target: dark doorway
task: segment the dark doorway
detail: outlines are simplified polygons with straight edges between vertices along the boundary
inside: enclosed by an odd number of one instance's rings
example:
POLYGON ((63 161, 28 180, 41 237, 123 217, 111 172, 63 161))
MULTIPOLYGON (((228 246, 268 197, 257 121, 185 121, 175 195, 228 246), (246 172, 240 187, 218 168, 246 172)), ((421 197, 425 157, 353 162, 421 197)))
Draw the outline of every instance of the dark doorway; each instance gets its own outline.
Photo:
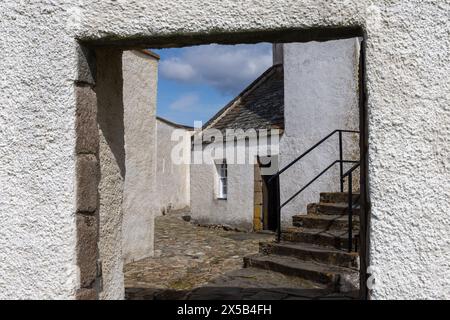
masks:
POLYGON ((271 185, 268 181, 271 175, 265 174, 266 173, 264 169, 278 169, 277 160, 278 160, 276 156, 269 156, 267 157, 258 157, 258 163, 261 170, 263 202, 263 215, 262 213, 263 230, 276 231, 277 227, 277 209, 275 205, 276 199, 277 194, 273 182, 271 185))

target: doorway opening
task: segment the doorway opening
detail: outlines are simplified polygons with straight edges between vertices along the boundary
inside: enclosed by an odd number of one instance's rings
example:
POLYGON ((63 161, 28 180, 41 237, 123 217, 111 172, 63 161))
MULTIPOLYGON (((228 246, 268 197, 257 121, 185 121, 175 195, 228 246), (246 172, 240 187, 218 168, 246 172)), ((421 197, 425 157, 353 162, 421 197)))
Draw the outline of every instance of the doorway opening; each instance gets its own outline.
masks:
MULTIPOLYGON (((343 29, 341 30, 328 30, 332 32, 328 33, 323 30, 320 32, 289 32, 285 33, 281 32, 262 34, 240 34, 234 35, 232 42, 227 35, 211 35, 199 38, 195 37, 189 37, 177 39, 143 39, 138 41, 134 40, 127 44, 126 41, 119 44, 112 42, 102 42, 102 46, 117 46, 116 50, 120 51, 124 49, 181 47, 186 45, 201 44, 215 42, 224 43, 254 43, 262 40, 274 43, 288 43, 297 42, 305 44, 311 41, 322 41, 319 43, 325 43, 330 40, 354 38, 358 38, 362 36, 361 30, 357 29, 343 29)), ((365 284, 366 275, 365 270, 367 255, 367 235, 366 231, 367 225, 367 198, 365 194, 366 188, 367 154, 366 156, 367 144, 366 140, 367 132, 365 114, 364 78, 363 71, 364 63, 358 60, 357 65, 362 68, 358 70, 360 82, 359 80, 357 91, 358 120, 358 126, 361 131, 359 157, 361 160, 361 177, 359 180, 362 199, 360 203, 361 207, 360 226, 361 224, 359 253, 361 260, 360 266, 361 282, 365 284)), ((262 205, 261 216, 261 228, 267 230, 274 230, 278 226, 275 220, 275 202, 271 201, 276 193, 273 188, 273 186, 269 186, 268 177, 262 176, 261 183, 262 205)), ((224 201, 230 201, 228 199, 233 191, 230 175, 232 174, 232 167, 228 166, 227 170, 228 176, 228 180, 227 200, 217 199, 216 194, 211 192, 214 201, 222 205, 224 201)), ((180 218, 181 221, 192 223, 193 218, 192 214, 183 214, 180 218)), ((107 190, 110 186, 104 184, 105 189, 99 190, 101 199, 111 193, 107 190)), ((103 208, 104 212, 100 212, 100 225, 102 222, 102 215, 107 214, 108 209, 105 205, 103 208)), ((258 267, 247 260, 244 259, 244 266, 249 267, 258 267)), ((360 290, 360 297, 365 297, 365 285, 360 290)), ((252 198, 255 196, 255 186, 249 190, 252 198)), ((258 165, 252 167, 254 171, 259 170, 265 167, 258 165)), ((122 173, 125 180, 128 173, 127 167, 122 173)), ((97 92, 97 98, 106 99, 105 95, 102 95, 97 92)), ((107 117, 121 117, 116 112, 107 117)), ((96 43, 89 43, 88 46, 95 47, 96 43)), ((298 153, 302 150, 297 148, 294 153, 298 153)), ((98 48, 98 52, 108 49, 98 48)), ((102 158, 100 155, 100 168, 102 165, 102 158)), ((192 193, 192 183, 189 188, 192 193)), ((192 180, 192 171, 189 179, 192 180)), ((222 119, 225 114, 220 114, 222 119)), ((360 58, 363 61, 363 53, 360 58)), ((197 225, 203 225, 200 221, 197 225)), ((291 157, 296 155, 292 152, 291 157)), ((103 174, 102 179, 107 177, 103 174)), ((109 138, 113 139, 115 137, 111 136, 109 138)), ((113 161, 110 156, 109 161, 113 161)), ((288 180, 288 184, 293 182, 288 180)), ((163 167, 167 168, 166 163, 163 167)), ((102 57, 100 54, 96 57, 102 57)), ((103 68, 104 64, 99 66, 103 68)), ((102 69, 97 72, 101 73, 102 69)), ((97 103, 101 104, 102 100, 97 103)), ((192 140, 188 142, 191 144, 192 140)))
POLYGON ((268 169, 274 166, 275 172, 278 170, 276 156, 262 158, 258 156, 257 162, 255 165, 254 199, 255 208, 254 211, 254 231, 270 231, 275 232, 277 229, 277 217, 276 200, 277 192, 274 187, 274 185, 269 183, 271 175, 261 174, 262 168, 268 169))

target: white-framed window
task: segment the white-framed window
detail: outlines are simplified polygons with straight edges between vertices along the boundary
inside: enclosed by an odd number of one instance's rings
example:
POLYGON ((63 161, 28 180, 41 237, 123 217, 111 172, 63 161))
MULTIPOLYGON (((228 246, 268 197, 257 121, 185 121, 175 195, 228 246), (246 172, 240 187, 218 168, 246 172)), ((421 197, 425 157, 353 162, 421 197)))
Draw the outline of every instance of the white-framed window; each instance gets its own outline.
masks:
POLYGON ((227 199, 227 188, 228 190, 227 181, 227 165, 225 160, 224 160, 220 163, 216 163, 217 175, 217 184, 218 182, 217 189, 217 197, 220 199, 227 199))

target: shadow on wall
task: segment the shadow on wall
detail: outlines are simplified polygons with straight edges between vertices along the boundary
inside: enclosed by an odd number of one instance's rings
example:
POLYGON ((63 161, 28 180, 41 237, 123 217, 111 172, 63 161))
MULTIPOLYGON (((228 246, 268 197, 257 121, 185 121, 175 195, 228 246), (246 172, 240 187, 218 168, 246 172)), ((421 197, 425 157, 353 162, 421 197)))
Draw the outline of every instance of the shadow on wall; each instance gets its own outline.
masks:
POLYGON ((98 109, 97 119, 99 126, 100 143, 99 148, 100 172, 99 195, 100 199, 99 208, 99 258, 102 263, 100 270, 102 279, 100 291, 100 299, 123 299, 124 295, 123 285, 122 236, 122 203, 125 172, 124 119, 122 63, 122 51, 115 49, 100 49, 96 51, 97 59, 97 81, 96 88, 98 109))
MULTIPOLYGON (((104 140, 107 144, 119 167, 121 177, 125 178, 125 159, 124 134, 125 130, 124 125, 124 115, 123 94, 122 59, 115 59, 116 63, 103 67, 98 68, 99 73, 96 90, 98 107, 97 121, 104 140)), ((110 61, 114 55, 123 55, 116 50, 103 50, 101 59, 98 61, 110 61)))

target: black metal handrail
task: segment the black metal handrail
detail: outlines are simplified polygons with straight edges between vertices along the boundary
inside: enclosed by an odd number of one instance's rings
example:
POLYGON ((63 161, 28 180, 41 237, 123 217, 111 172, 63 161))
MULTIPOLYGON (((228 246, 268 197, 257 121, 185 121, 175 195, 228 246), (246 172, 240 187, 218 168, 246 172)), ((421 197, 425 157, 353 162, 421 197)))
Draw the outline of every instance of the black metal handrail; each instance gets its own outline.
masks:
MULTIPOLYGON (((359 134, 359 131, 350 130, 336 129, 329 134, 318 142, 292 161, 282 169, 277 172, 276 174, 272 175, 268 181, 270 182, 274 178, 279 176, 297 162, 303 158, 307 155, 317 147, 327 140, 336 133, 339 132, 339 148, 340 160, 342 161, 343 154, 342 143, 342 133, 355 133, 359 134)), ((341 177, 343 173, 343 166, 341 166, 340 169, 341 177)), ((343 183, 341 183, 341 193, 343 190, 343 183)))
MULTIPOLYGON (((352 177, 353 171, 357 169, 360 165, 360 162, 358 162, 343 175, 342 178, 348 177, 348 252, 351 252, 353 248, 353 233, 352 235, 353 229, 353 200, 352 181, 352 177)), ((355 241, 355 251, 357 251, 357 241, 355 241)))
POLYGON ((337 163, 341 163, 339 164, 346 163, 357 163, 359 166, 359 162, 358 161, 344 160, 337 160, 332 163, 320 173, 311 180, 304 186, 292 196, 281 205, 280 208, 282 208, 286 205, 292 200, 299 194, 315 181, 337 163))
MULTIPOLYGON (((292 161, 282 169, 268 179, 268 183, 274 184, 274 188, 277 192, 275 207, 277 208, 277 241, 281 241, 281 209, 296 197, 333 166, 338 163, 340 164, 340 191, 343 192, 344 188, 344 180, 346 176, 351 176, 353 171, 359 166, 360 161, 343 160, 342 133, 355 133, 359 134, 359 131, 338 129, 333 131, 292 161), (324 142, 336 133, 339 133, 339 160, 337 160, 332 163, 320 173, 317 175, 297 192, 281 205, 280 204, 280 191, 279 176, 293 165, 299 161, 324 142), (348 171, 344 174, 343 169, 344 163, 355 163, 355 165, 348 171)), ((352 227, 351 222, 348 226, 352 227)), ((349 246, 352 247, 351 241, 349 246)), ((348 233, 351 234, 351 229, 348 233)))

